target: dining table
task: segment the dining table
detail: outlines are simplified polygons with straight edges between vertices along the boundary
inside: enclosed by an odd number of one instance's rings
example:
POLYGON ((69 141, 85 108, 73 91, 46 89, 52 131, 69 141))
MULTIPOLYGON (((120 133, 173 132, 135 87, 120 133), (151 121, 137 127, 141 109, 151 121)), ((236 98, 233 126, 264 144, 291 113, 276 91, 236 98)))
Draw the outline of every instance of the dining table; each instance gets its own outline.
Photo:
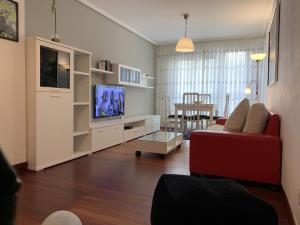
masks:
MULTIPOLYGON (((178 122, 179 124, 178 114, 180 111, 184 112, 191 111, 204 112, 208 112, 209 118, 209 125, 213 125, 213 120, 214 104, 207 104, 199 102, 194 102, 196 103, 176 103, 174 104, 175 108, 175 131, 178 131, 178 122)), ((180 130, 182 130, 183 126, 183 121, 184 120, 180 119, 180 130)), ((199 129, 199 123, 197 123, 197 129, 199 129)))

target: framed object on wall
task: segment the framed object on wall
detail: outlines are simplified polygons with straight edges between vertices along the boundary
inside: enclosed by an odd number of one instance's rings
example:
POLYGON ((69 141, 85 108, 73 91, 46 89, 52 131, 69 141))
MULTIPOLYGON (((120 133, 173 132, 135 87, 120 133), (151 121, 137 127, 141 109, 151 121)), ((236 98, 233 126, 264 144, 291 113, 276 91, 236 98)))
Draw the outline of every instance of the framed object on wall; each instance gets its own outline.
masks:
POLYGON ((0 0, 0 38, 1 38, 17 42, 19 41, 18 22, 18 3, 14 1, 10 0, 0 0))
POLYGON ((268 60, 268 85, 272 85, 274 83, 278 80, 278 66, 279 46, 279 40, 280 20, 280 2, 278 1, 274 14, 274 15, 270 29, 269 34, 269 39, 268 60))

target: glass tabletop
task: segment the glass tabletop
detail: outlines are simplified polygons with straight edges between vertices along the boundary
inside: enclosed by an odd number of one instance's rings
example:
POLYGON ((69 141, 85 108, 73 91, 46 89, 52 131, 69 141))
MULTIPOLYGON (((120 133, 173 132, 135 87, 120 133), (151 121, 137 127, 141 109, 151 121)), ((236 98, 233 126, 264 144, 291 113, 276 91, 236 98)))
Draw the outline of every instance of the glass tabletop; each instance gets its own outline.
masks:
POLYGON ((182 136, 182 133, 177 132, 177 133, 174 132, 158 131, 157 132, 147 135, 137 139, 137 140, 142 141, 162 142, 166 143, 170 141, 171 141, 177 137, 182 136))

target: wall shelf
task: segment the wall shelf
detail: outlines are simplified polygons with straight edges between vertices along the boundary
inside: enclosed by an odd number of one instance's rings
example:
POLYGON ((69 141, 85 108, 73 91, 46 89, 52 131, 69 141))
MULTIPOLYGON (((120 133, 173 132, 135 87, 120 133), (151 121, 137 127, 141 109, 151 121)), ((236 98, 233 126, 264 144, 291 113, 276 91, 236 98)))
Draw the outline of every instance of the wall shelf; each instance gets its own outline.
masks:
POLYGON ((73 105, 75 106, 79 106, 90 105, 90 103, 88 102, 74 102, 73 105))
POLYGON ((78 71, 74 71, 74 75, 88 76, 90 76, 90 73, 82 72, 78 71))
POLYGON ((93 73, 104 74, 110 75, 114 75, 115 73, 111 71, 108 71, 100 69, 95 68, 91 68, 91 70, 93 73))
POLYGON ((79 136, 89 134, 89 133, 88 129, 87 131, 79 131, 73 132, 73 136, 76 137, 74 136, 79 136))

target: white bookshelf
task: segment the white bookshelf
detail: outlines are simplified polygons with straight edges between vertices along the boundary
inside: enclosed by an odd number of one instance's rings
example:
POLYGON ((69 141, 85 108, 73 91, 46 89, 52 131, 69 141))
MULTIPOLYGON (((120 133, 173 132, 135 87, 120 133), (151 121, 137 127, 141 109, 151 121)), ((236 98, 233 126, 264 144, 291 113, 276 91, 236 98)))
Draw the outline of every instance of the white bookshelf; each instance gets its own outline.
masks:
POLYGON ((28 143, 27 160, 29 169, 34 170, 39 170, 91 153, 89 121, 90 104, 91 100, 90 95, 90 77, 91 79, 90 65, 91 53, 66 45, 38 37, 26 38, 26 54, 28 59, 26 62, 26 83, 28 84, 26 88, 26 97, 28 104, 27 119, 28 123, 27 128, 30 134, 27 138, 28 143), (41 48, 47 48, 53 51, 63 53, 66 66, 69 73, 70 83, 69 87, 60 88, 58 87, 44 87, 39 85, 41 75, 40 70, 41 48))
POLYGON ((73 153, 75 158, 90 153, 91 148, 90 143, 90 131, 89 127, 90 117, 91 91, 91 54, 85 51, 75 50, 74 59, 74 89, 73 112, 73 153))

